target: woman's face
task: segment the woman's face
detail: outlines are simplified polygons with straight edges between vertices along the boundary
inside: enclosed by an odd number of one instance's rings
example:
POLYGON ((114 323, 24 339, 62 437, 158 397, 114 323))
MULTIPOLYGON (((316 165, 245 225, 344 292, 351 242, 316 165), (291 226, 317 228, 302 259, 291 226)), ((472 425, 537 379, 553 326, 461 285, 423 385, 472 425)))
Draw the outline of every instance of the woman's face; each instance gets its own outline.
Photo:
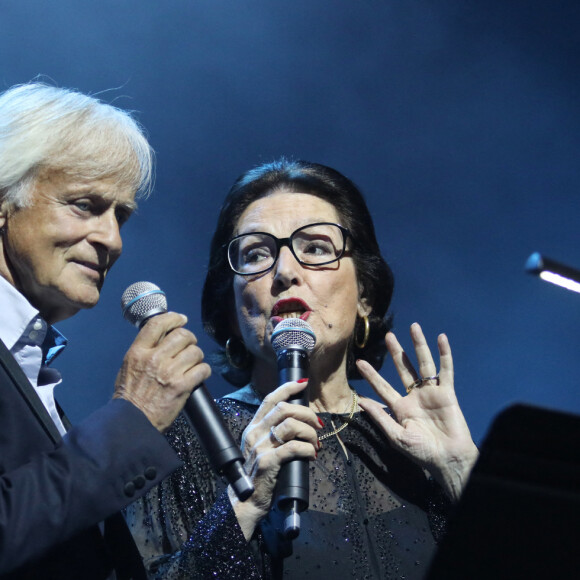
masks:
MULTIPOLYGON (((316 345, 311 361, 323 355, 344 355, 355 324, 357 313, 363 316, 371 311, 359 298, 359 289, 353 260, 346 253, 339 261, 317 268, 300 265, 287 246, 280 248, 278 260, 269 272, 253 276, 235 275, 233 285, 238 328, 245 345, 254 356, 257 364, 265 361, 269 366, 276 362, 269 338, 277 323, 283 318, 298 317, 308 321, 316 336, 316 345)), ((267 232, 279 238, 288 238, 297 228, 318 222, 332 222, 342 225, 337 211, 329 202, 310 194, 281 190, 260 199, 249 205, 241 216, 236 226, 234 235, 255 232, 267 232)))

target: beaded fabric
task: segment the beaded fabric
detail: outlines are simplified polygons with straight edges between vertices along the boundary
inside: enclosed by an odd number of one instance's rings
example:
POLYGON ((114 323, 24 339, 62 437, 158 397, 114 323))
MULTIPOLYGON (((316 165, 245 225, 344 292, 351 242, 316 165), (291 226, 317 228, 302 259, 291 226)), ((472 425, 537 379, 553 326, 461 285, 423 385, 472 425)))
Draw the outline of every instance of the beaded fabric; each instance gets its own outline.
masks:
MULTIPOLYGON (((195 436, 183 419, 178 419, 166 437, 183 460, 185 465, 142 499, 129 507, 127 516, 152 578, 181 579, 301 579, 305 578, 394 579, 416 580, 424 577, 438 538, 444 530, 449 504, 440 488, 409 460, 393 450, 365 413, 355 413, 348 427, 339 436, 326 439, 317 459, 310 463, 310 508, 301 514, 301 534, 291 542, 283 541, 277 530, 279 515, 272 511, 250 543, 245 542, 224 490, 227 485, 219 478, 215 478, 195 436)), ((217 402, 237 442, 257 409, 256 404, 225 398, 217 402)), ((347 416, 322 413, 320 417, 330 431, 332 421, 347 416)))

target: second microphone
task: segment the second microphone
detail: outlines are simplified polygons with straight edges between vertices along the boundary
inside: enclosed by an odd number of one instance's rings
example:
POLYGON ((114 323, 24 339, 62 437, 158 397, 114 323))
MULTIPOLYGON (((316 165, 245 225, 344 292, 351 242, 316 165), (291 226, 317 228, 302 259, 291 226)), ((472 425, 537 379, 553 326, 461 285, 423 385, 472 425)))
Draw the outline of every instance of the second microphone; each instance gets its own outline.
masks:
MULTIPOLYGON (((309 360, 310 354, 314 347, 316 340, 313 330, 307 322, 298 318, 289 318, 280 322, 273 332, 271 342, 277 357, 278 373, 278 385, 291 381, 297 381, 309 376, 309 360)), ((309 502, 309 468, 308 461, 303 459, 295 459, 283 465, 278 476, 276 491, 276 506, 284 515, 283 534, 288 539, 295 539, 300 533, 300 513, 308 508, 309 502)), ((305 406, 309 406, 309 394, 307 388, 292 398, 288 402, 305 406)))
MULTIPOLYGON (((243 455, 226 425, 220 412, 205 385, 201 384, 194 390, 184 406, 183 414, 197 434, 207 455, 215 470, 226 477, 239 499, 243 501, 250 497, 254 490, 253 486, 243 467, 243 455)), ((124 318, 139 329, 153 316, 167 312, 167 303, 165 293, 152 282, 137 282, 128 287, 122 295, 121 304, 124 318)))

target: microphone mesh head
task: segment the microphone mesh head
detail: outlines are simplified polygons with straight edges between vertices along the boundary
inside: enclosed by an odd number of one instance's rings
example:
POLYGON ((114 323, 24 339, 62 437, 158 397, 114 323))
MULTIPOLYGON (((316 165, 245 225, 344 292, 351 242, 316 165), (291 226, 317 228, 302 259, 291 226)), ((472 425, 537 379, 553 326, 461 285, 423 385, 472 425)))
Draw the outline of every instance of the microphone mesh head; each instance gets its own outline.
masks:
POLYGON ((290 346, 311 352, 316 342, 316 338, 311 326, 305 321, 299 318, 289 318, 279 322, 272 334, 271 340, 272 346, 276 354, 290 346))
POLYGON ((159 287, 152 283, 148 282, 136 282, 126 289, 121 298, 121 306, 123 315, 125 319, 136 327, 140 327, 149 317, 159 314, 167 312, 167 302, 165 293, 159 287))

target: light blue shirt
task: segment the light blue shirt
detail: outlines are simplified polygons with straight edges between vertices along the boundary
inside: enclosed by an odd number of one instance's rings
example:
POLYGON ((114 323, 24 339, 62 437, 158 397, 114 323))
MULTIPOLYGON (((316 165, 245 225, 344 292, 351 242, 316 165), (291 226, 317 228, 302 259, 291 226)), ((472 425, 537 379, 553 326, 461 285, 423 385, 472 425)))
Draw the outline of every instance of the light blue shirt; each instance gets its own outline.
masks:
POLYGON ((8 282, 0 276, 0 338, 14 357, 40 398, 59 431, 63 436, 66 431, 57 410, 54 395, 54 388, 62 381, 60 373, 55 369, 49 367, 50 362, 65 348, 67 342, 64 336, 42 319, 38 311, 29 303, 27 299, 8 282))

